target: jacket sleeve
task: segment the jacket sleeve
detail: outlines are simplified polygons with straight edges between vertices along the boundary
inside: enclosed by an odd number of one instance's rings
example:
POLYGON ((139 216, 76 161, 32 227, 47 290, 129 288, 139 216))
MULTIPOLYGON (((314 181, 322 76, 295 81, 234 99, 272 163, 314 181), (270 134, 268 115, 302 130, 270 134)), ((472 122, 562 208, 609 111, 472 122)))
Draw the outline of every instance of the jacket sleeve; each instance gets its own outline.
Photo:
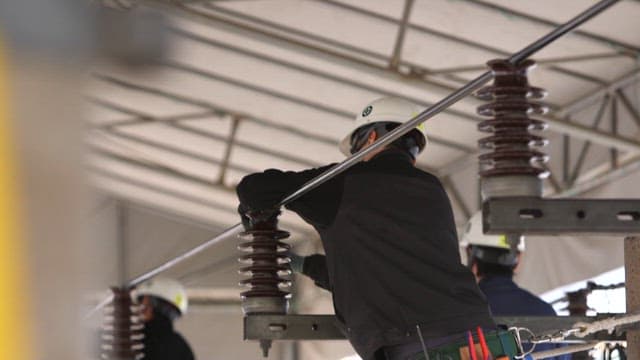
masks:
MULTIPOLYGON (((333 164, 321 167, 298 172, 270 169, 260 173, 256 173, 245 176, 237 186, 236 190, 242 209, 264 210, 275 206, 285 197, 301 187, 306 183, 329 169, 333 164)), ((333 220, 341 195, 341 187, 337 185, 337 179, 335 178, 321 185, 298 199, 287 205, 287 208, 297 213, 306 221, 315 226, 327 225, 333 220)))
POLYGON ((327 290, 332 291, 331 285, 329 279, 326 260, 326 255, 315 254, 305 257, 302 273, 310 278, 314 281, 316 285, 322 288, 327 290))

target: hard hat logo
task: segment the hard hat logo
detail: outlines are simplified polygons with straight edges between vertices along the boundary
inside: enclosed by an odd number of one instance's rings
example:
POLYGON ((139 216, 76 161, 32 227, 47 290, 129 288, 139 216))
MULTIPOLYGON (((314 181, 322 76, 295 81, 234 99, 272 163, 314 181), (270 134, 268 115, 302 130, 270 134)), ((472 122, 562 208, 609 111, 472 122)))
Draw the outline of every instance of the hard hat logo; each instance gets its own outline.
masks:
MULTIPOLYGON (((422 108, 416 104, 401 98, 391 97, 384 97, 375 100, 368 104, 357 116, 350 131, 348 132, 339 144, 340 151, 347 156, 352 155, 352 141, 354 136, 360 128, 377 123, 396 123, 401 124, 413 118, 422 111, 422 108)), ((421 152, 427 143, 427 138, 424 126, 422 124, 416 127, 421 138, 418 141, 419 144, 417 153, 421 152)))

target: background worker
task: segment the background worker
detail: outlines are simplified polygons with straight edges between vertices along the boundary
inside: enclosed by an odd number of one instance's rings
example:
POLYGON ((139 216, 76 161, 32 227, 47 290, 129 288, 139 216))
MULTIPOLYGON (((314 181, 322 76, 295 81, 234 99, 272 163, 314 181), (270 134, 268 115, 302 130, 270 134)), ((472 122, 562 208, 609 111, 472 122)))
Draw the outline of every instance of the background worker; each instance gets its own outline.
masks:
MULTIPOLYGON (((466 225, 461 244, 466 249, 468 265, 475 276, 480 288, 487 298, 493 316, 557 316, 556 312, 551 305, 535 295, 517 285, 513 279, 517 267, 525 249, 524 236, 519 237, 516 247, 512 246, 504 235, 496 235, 482 234, 482 212, 476 212, 466 225)), ((552 344, 541 344, 536 346, 536 351, 548 350, 559 346, 552 344)), ((570 355, 556 357, 556 359, 571 359, 570 355)))
POLYGON ((142 320, 144 324, 144 360, 195 360, 194 355, 190 347, 183 337, 173 329, 173 322, 187 312, 188 301, 184 287, 177 281, 165 278, 154 278, 136 287, 136 295, 142 307, 142 320))
MULTIPOLYGON (((353 347, 364 360, 379 359, 419 359, 426 348, 432 349, 466 336, 467 330, 479 327, 495 329, 486 301, 478 288, 470 271, 461 264, 453 215, 447 194, 436 177, 415 167, 415 158, 426 146, 426 137, 422 127, 413 130, 389 145, 367 155, 363 161, 287 205, 319 232, 327 256, 315 255, 303 264, 307 274, 312 274, 316 283, 332 291, 335 313, 353 347)), ((272 169, 246 176, 236 188, 240 202, 239 211, 245 224, 251 226, 252 214, 271 210, 277 216, 276 204, 283 198, 333 165, 296 173, 272 169)), ((348 156, 371 145, 382 136, 419 113, 420 108, 409 102, 395 98, 383 98, 372 102, 358 114, 354 128, 340 144, 341 151, 348 156)))

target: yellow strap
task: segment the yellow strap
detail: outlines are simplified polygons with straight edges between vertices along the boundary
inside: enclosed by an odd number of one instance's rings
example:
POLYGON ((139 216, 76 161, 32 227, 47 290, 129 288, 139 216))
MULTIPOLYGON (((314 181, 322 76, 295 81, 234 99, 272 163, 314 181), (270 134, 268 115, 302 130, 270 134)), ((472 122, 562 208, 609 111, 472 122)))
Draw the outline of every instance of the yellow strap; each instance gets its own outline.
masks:
POLYGON ((28 297, 25 284, 27 278, 23 238, 20 230, 19 219, 20 212, 19 207, 15 165, 12 151, 9 113, 8 76, 7 62, 5 57, 4 44, 0 38, 0 359, 23 360, 33 359, 32 343, 28 341, 27 329, 31 323, 27 311, 28 297))

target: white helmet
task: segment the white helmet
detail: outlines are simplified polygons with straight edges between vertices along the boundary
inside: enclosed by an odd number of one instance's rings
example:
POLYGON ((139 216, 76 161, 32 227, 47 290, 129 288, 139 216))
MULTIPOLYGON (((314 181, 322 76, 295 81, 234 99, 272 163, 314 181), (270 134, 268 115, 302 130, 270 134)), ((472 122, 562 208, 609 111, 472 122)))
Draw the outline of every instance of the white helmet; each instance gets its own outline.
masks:
POLYGON ((136 296, 142 296, 147 295, 154 296, 166 301, 175 306, 183 316, 186 312, 188 307, 188 300, 186 292, 183 286, 178 281, 165 278, 154 278, 139 285, 136 289, 136 296))
MULTIPOLYGON (((390 122, 403 123, 417 116, 423 109, 418 105, 404 99, 393 97, 384 97, 375 100, 370 103, 357 115, 352 131, 349 132, 339 144, 340 151, 347 156, 351 156, 351 139, 353 134, 361 127, 368 124, 379 122, 390 122)), ((424 125, 424 123, 417 126, 416 128, 424 137, 425 146, 428 141, 424 125)), ((422 151, 425 147, 423 146, 418 150, 422 151)))
MULTIPOLYGON (((482 213, 477 211, 466 224, 460 245, 464 247, 470 245, 492 247, 501 249, 510 250, 510 245, 506 235, 492 235, 483 233, 482 224, 482 213)), ((518 251, 523 252, 525 249, 524 237, 520 236, 517 248, 518 251)))

